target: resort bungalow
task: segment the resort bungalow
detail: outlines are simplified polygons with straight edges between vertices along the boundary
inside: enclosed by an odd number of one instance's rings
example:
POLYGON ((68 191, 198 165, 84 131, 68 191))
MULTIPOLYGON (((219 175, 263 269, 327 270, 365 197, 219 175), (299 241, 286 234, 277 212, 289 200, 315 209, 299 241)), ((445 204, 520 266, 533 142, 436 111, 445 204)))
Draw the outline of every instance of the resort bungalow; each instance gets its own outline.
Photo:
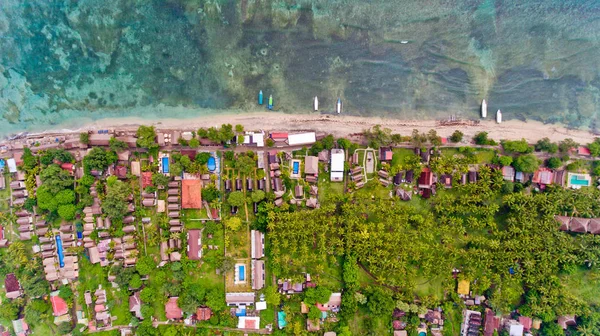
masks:
POLYGON ((256 230, 251 230, 251 258, 254 259, 259 259, 264 257, 264 247, 265 239, 264 235, 265 234, 260 231, 256 230))
POLYGON ((266 184, 266 180, 264 178, 259 180, 258 181, 258 188, 259 190, 263 190, 264 192, 266 184))
POLYGON ((540 185, 543 189, 543 186, 551 184, 553 181, 553 172, 551 169, 545 168, 539 168, 534 174, 532 181, 534 183, 540 184, 540 185))
POLYGON ((383 170, 379 170, 378 173, 379 176, 384 179, 388 179, 389 177, 389 175, 387 171, 383 170))
POLYGON ((475 171, 469 171, 468 174, 468 179, 469 183, 476 183, 478 179, 478 173, 475 171))
POLYGON ((318 173, 318 157, 314 156, 306 156, 305 159, 305 164, 304 171, 306 175, 317 175, 318 173))
POLYGON ((502 169, 502 173, 504 180, 512 182, 514 181, 515 173, 515 169, 511 166, 503 166, 502 169))
POLYGON ((391 161, 393 156, 393 152, 391 148, 389 147, 380 147, 379 150, 379 160, 383 162, 390 161, 391 161))
POLYGON ((183 312, 181 308, 180 309, 177 303, 178 297, 170 297, 165 305, 165 309, 166 317, 169 320, 178 320, 182 318, 183 316, 183 312))
POLYGON ((143 319, 143 317, 141 313, 141 305, 140 292, 138 291, 129 297, 129 311, 137 318, 141 320, 143 319))
POLYGON ((331 171, 330 180, 336 182, 343 181, 344 169, 345 157, 344 150, 340 149, 331 149, 331 171))
POLYGON ((231 180, 225 180, 224 182, 225 186, 225 190, 229 192, 230 190, 231 192, 231 180))
POLYGON ((304 191, 301 185, 296 185, 294 189, 294 196, 297 198, 302 198, 304 195, 304 191))
POLYGON ((413 184, 414 172, 413 170, 408 170, 406 173, 406 175, 404 181, 409 184, 413 184))
POLYGON ((238 178, 237 180, 236 178, 236 184, 235 182, 236 188, 237 191, 241 191, 243 187, 242 179, 238 178))
POLYGON ((439 182, 446 188, 451 188, 452 186, 452 175, 448 174, 443 174, 445 175, 441 175, 440 178, 439 182))
POLYGON ((238 292, 234 293, 226 293, 226 302, 228 306, 237 306, 242 305, 246 306, 249 305, 253 305, 255 301, 255 293, 253 292, 238 292))
POLYGON ((19 297, 23 294, 20 284, 14 273, 10 273, 8 274, 7 274, 4 281, 5 285, 6 298, 11 299, 15 299, 19 297))
POLYGON ((265 265, 263 260, 252 260, 251 266, 252 276, 252 289, 255 290, 259 290, 263 288, 265 284, 265 265))
POLYGON ((202 255, 202 230, 188 230, 187 239, 188 243, 187 250, 188 259, 193 260, 197 260, 201 259, 202 255))
POLYGON ((246 186, 248 191, 252 191, 254 186, 254 180, 252 178, 248 177, 246 181, 246 186))
POLYGON ((418 187, 422 189, 429 189, 432 187, 434 178, 433 179, 433 174, 429 168, 425 167, 422 171, 418 180, 418 187))
POLYGON ((408 191, 405 190, 401 188, 397 188, 395 192, 395 195, 404 201, 408 201, 411 200, 412 196, 412 194, 408 191))
POLYGON ((394 185, 400 185, 402 181, 404 176, 403 177, 403 172, 398 172, 398 173, 394 175, 393 180, 394 185))

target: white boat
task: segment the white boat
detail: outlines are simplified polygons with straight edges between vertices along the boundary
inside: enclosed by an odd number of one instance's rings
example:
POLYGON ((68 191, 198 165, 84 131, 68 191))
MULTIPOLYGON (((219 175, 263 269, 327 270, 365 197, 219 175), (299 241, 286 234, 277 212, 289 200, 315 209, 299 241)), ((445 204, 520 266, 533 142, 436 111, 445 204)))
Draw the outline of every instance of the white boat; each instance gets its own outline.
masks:
POLYGON ((319 105, 318 99, 316 95, 314 98, 314 101, 313 105, 314 111, 318 111, 319 105))
POLYGON ((482 100, 481 109, 481 116, 482 118, 486 118, 487 116, 487 104, 485 99, 482 100))
POLYGON ((342 103, 340 98, 338 98, 336 106, 336 113, 339 114, 341 113, 342 109, 342 103))
POLYGON ((410 42, 406 40, 403 40, 399 43, 404 44, 406 44, 410 42))
POLYGON ((501 110, 498 110, 496 115, 496 119, 497 123, 501 123, 502 121, 502 114, 501 110))

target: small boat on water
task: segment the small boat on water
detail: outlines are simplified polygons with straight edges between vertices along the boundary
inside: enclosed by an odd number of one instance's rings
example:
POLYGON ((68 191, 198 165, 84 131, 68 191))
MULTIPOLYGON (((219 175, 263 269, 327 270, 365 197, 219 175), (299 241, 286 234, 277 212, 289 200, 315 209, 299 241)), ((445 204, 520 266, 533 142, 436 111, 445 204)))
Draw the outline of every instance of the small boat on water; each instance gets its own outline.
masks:
POLYGON ((273 99, 272 95, 270 95, 268 101, 268 106, 267 106, 269 110, 272 110, 273 108, 273 99))
POLYGON ((342 109, 342 103, 340 98, 338 98, 336 106, 336 113, 339 114, 341 113, 342 109))
POLYGON ((502 114, 501 110, 498 110, 496 114, 496 120, 498 124, 502 122, 502 114))
POLYGON ((258 103, 259 105, 263 105, 263 94, 262 90, 260 90, 258 96, 258 103))
POLYGON ((405 40, 400 41, 401 44, 405 44, 409 43, 409 41, 405 40))
POLYGON ((314 99, 313 105, 314 111, 318 111, 319 106, 319 102, 317 96, 315 96, 314 99))
POLYGON ((485 99, 484 98, 481 104, 481 116, 482 118, 486 118, 487 116, 487 104, 485 99))

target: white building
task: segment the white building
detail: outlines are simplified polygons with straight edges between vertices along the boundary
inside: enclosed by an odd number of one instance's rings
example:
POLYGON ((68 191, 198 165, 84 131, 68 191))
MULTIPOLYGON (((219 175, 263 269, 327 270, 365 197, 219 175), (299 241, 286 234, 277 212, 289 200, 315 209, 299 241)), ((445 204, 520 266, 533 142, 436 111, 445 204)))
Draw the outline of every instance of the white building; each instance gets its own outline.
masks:
POLYGON ((291 146, 312 144, 316 142, 316 136, 315 132, 308 132, 306 133, 292 134, 288 135, 288 144, 291 146))
POLYGON ((8 168, 10 173, 15 173, 17 172, 17 168, 15 159, 13 158, 9 158, 7 161, 8 168))
POLYGON ((345 154, 343 149, 331 149, 331 170, 330 181, 343 181, 344 171, 345 154))

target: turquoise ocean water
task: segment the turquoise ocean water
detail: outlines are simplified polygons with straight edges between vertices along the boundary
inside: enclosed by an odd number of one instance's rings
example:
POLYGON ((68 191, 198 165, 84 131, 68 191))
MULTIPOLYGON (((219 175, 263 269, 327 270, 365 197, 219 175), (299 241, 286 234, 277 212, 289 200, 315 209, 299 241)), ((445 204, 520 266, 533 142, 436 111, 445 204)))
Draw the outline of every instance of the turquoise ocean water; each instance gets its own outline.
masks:
POLYGON ((0 9, 0 134, 46 129, 65 122, 74 127, 93 119, 124 116, 159 117, 185 117, 228 110, 255 111, 258 90, 275 95, 275 110, 288 113, 306 113, 311 111, 313 96, 318 95, 324 111, 333 111, 336 97, 342 97, 346 114, 365 116, 378 115, 400 118, 440 118, 454 115, 475 119, 482 98, 488 99, 489 111, 503 110, 505 119, 531 119, 596 129, 600 110, 600 1, 596 0, 477 0, 404 0, 224 1, 172 0, 69 0, 3 0, 0 9))

